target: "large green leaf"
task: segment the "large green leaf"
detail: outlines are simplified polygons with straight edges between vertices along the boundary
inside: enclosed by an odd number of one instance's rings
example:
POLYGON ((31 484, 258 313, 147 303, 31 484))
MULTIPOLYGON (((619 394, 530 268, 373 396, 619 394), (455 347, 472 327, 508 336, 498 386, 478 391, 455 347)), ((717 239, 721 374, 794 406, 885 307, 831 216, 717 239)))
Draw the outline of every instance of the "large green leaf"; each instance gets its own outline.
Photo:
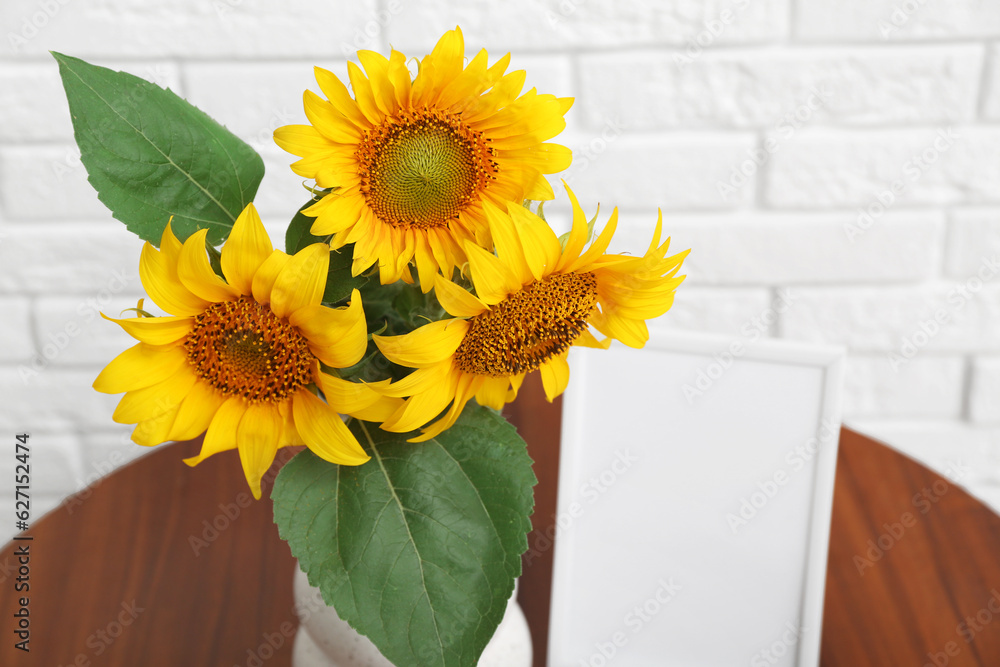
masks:
POLYGON ((304 450, 281 470, 273 490, 275 522, 310 580, 345 621, 370 639, 390 661, 399 666, 474 666, 501 620, 526 548, 535 479, 524 443, 509 424, 495 412, 470 402, 455 426, 426 443, 405 443, 406 435, 385 433, 373 425, 356 422, 351 427, 373 459, 359 467, 335 466, 304 450))
POLYGON ((172 230, 183 240, 200 228, 209 229, 208 242, 219 245, 227 236, 237 216, 254 197, 265 170, 258 153, 210 117, 173 93, 135 76, 89 64, 79 59, 55 53, 72 116, 75 137, 91 182, 101 200, 126 227, 144 239, 158 245, 167 222, 173 214, 172 230))

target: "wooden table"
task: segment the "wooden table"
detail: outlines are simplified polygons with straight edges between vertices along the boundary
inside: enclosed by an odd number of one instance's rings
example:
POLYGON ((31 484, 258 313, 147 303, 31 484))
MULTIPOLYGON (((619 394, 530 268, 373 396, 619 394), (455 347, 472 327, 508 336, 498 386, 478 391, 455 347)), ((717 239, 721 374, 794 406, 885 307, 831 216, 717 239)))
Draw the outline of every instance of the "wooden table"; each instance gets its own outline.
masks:
MULTIPOLYGON (((270 502, 252 502, 236 455, 217 455, 191 470, 180 459, 197 451, 198 442, 164 446, 102 480, 35 523, 28 534, 34 539, 11 542, 0 553, 0 665, 161 667, 287 667, 290 663, 292 637, 296 628, 291 585, 295 563, 272 522, 270 502), (18 563, 17 548, 30 551, 30 654, 15 650, 18 563)), ((886 447, 849 430, 841 432, 823 631, 822 664, 826 667, 1000 666, 1000 518, 947 480, 886 447)), ((534 527, 543 534, 553 521, 558 458, 559 404, 545 404, 539 383, 527 383, 509 413, 529 443, 540 480, 534 527)), ((535 554, 520 587, 520 599, 535 637, 536 666, 544 665, 552 550, 536 533, 529 538, 535 554)))

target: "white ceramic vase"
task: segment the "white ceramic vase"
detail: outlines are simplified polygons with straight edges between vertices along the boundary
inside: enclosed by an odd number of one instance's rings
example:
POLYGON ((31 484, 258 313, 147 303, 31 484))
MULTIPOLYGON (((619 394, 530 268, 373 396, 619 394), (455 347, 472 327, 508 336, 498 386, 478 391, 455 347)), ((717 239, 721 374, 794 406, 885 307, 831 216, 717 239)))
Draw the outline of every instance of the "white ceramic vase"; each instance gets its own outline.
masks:
MULTIPOLYGON (((300 617, 300 625, 295 639, 292 663, 293 667, 394 667, 378 650, 369 639, 359 634, 337 615, 334 609, 323 602, 319 589, 309 585, 306 574, 297 567, 294 580, 294 597, 300 617)), ((504 618, 481 656, 478 667, 532 667, 532 644, 527 622, 516 600, 516 589, 508 603, 504 618)), ((416 665, 408 665, 404 667, 421 667, 416 665)))

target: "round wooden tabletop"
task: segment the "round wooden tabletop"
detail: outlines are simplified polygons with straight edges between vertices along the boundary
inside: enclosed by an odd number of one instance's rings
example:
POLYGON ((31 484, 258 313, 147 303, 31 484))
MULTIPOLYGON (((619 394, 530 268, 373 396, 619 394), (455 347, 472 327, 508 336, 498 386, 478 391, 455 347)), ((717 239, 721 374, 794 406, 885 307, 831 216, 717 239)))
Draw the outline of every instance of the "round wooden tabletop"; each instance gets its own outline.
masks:
MULTIPOLYGON (((292 577, 296 564, 272 522, 270 502, 253 502, 234 452, 216 456, 191 469, 180 460, 198 451, 197 442, 162 446, 64 502, 0 552, 0 665, 157 667, 202 666, 278 667, 290 665, 292 639, 297 628, 292 596, 292 577), (30 638, 28 654, 16 648, 20 623, 26 623, 30 638)), ((823 629, 822 666, 1000 666, 1000 518, 949 481, 893 450, 846 429, 840 441, 823 629)), ((558 404, 545 404, 538 387, 528 384, 509 414, 529 443, 540 480, 534 526, 543 532, 555 512, 555 484, 558 461, 558 404)), ((535 640, 536 665, 544 665, 551 563, 549 548, 526 567, 519 594, 535 640)), ((272 471, 291 455, 285 451, 272 471)))

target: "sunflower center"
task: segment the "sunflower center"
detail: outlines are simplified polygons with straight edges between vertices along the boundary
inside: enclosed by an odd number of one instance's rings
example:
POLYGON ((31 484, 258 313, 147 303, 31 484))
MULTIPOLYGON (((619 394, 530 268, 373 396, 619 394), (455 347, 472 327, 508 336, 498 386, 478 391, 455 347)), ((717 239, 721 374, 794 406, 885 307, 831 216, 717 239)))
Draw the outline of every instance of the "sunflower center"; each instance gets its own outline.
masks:
POLYGON ((213 304, 195 318, 195 325, 184 341, 189 361, 201 377, 226 395, 239 395, 251 401, 282 401, 311 381, 314 357, 304 337, 293 327, 279 318, 267 307, 243 295, 238 300, 213 304))
POLYGON ((425 228, 446 226, 496 178, 497 164, 493 159, 495 151, 481 133, 471 129, 455 115, 431 111, 408 110, 365 133, 357 152, 362 192, 369 207, 381 221, 394 226, 425 228))
POLYGON ((597 280, 591 273, 551 275, 544 280, 530 284, 471 320, 469 331, 454 355, 459 370, 467 373, 497 377, 507 377, 535 370, 544 362, 568 349, 587 326, 587 319, 593 311, 597 298, 597 280))

